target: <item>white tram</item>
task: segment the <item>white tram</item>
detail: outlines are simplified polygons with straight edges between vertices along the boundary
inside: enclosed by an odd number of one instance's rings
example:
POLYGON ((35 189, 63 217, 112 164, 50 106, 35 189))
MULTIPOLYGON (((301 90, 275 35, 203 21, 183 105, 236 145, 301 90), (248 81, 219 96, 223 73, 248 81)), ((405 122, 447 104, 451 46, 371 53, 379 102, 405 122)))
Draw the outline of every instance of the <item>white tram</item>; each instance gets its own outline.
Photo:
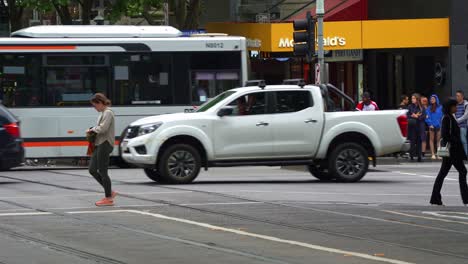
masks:
MULTIPOLYGON (((172 27, 156 26, 39 26, 23 29, 13 33, 11 38, 0 38, 0 100, 6 106, 21 120, 22 136, 25 140, 26 158, 61 158, 85 156, 87 143, 85 139, 84 131, 95 124, 97 113, 90 107, 89 100, 95 92, 104 92, 112 101, 112 107, 116 115, 116 131, 123 131, 129 123, 146 116, 177 112, 192 111, 195 105, 199 105, 223 91, 239 86, 247 80, 247 55, 245 38, 216 35, 202 35, 195 37, 182 37, 180 31, 172 27)), ((118 154, 118 148, 115 148, 114 156, 118 154)))

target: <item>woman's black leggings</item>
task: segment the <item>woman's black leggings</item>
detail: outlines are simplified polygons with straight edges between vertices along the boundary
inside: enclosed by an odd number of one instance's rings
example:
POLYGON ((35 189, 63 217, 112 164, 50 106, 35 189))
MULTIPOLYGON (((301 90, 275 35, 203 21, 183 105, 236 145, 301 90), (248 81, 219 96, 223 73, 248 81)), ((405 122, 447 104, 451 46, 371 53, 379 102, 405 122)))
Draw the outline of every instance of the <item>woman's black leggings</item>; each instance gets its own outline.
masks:
POLYGON ((468 188, 466 176, 467 176, 467 170, 465 167, 463 160, 459 159, 453 159, 444 157, 442 163, 440 170, 435 182, 431 199, 431 204, 441 204, 442 202, 440 191, 441 191, 444 180, 448 174, 452 166, 452 165, 456 168, 459 173, 459 182, 462 200, 464 204, 468 204, 468 188))
POLYGON ((113 150, 113 146, 107 141, 95 147, 95 149, 92 155, 89 167, 89 172, 104 188, 106 198, 110 198, 112 194, 112 190, 111 181, 109 176, 108 171, 110 156, 113 150))

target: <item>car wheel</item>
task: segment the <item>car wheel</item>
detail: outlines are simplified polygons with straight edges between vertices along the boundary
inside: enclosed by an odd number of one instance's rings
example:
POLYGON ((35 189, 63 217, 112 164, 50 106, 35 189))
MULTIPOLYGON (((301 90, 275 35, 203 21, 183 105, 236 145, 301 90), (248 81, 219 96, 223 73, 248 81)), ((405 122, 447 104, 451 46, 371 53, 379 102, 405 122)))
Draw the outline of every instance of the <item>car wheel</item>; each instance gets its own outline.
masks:
POLYGON ((329 162, 329 171, 331 175, 333 175, 336 180, 342 182, 357 182, 363 178, 366 174, 368 170, 369 164, 368 153, 365 148, 358 144, 354 143, 343 143, 334 148, 330 155, 329 162))
POLYGON ((315 165, 308 165, 308 169, 309 171, 313 176, 321 181, 329 181, 333 180, 333 178, 325 167, 319 165, 315 165))
POLYGON ((156 169, 146 168, 145 167, 144 171, 147 177, 152 180, 159 183, 166 183, 166 182, 159 172, 156 169))
POLYGON ((159 161, 158 166, 158 171, 167 183, 174 184, 187 184, 192 182, 198 175, 200 171, 201 167, 201 157, 198 151, 193 146, 185 144, 176 144, 171 146, 164 150, 159 161))

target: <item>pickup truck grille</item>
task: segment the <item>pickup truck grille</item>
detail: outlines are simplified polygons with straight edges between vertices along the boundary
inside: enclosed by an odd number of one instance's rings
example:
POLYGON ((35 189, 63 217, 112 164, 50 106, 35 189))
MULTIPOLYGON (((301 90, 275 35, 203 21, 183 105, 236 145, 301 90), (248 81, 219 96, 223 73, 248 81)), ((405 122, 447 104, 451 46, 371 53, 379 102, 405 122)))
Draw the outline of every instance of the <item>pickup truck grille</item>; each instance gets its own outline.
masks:
POLYGON ((134 126, 132 127, 128 127, 126 133, 126 138, 130 138, 128 139, 134 138, 138 136, 139 126, 134 126))

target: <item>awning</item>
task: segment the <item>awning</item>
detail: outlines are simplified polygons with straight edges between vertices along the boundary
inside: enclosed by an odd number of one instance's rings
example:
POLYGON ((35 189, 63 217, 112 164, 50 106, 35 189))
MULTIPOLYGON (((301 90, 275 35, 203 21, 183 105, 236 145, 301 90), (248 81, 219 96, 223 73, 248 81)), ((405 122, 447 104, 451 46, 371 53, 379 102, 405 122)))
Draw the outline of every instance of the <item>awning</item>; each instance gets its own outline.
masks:
MULTIPOLYGON (((344 21, 367 20, 368 18, 368 0, 325 0, 325 14, 324 21, 344 21)), ((315 7, 308 10, 305 10, 298 14, 286 20, 287 21, 292 21, 298 19, 304 19, 306 16, 306 14, 309 10, 314 17, 316 13, 315 7)))

